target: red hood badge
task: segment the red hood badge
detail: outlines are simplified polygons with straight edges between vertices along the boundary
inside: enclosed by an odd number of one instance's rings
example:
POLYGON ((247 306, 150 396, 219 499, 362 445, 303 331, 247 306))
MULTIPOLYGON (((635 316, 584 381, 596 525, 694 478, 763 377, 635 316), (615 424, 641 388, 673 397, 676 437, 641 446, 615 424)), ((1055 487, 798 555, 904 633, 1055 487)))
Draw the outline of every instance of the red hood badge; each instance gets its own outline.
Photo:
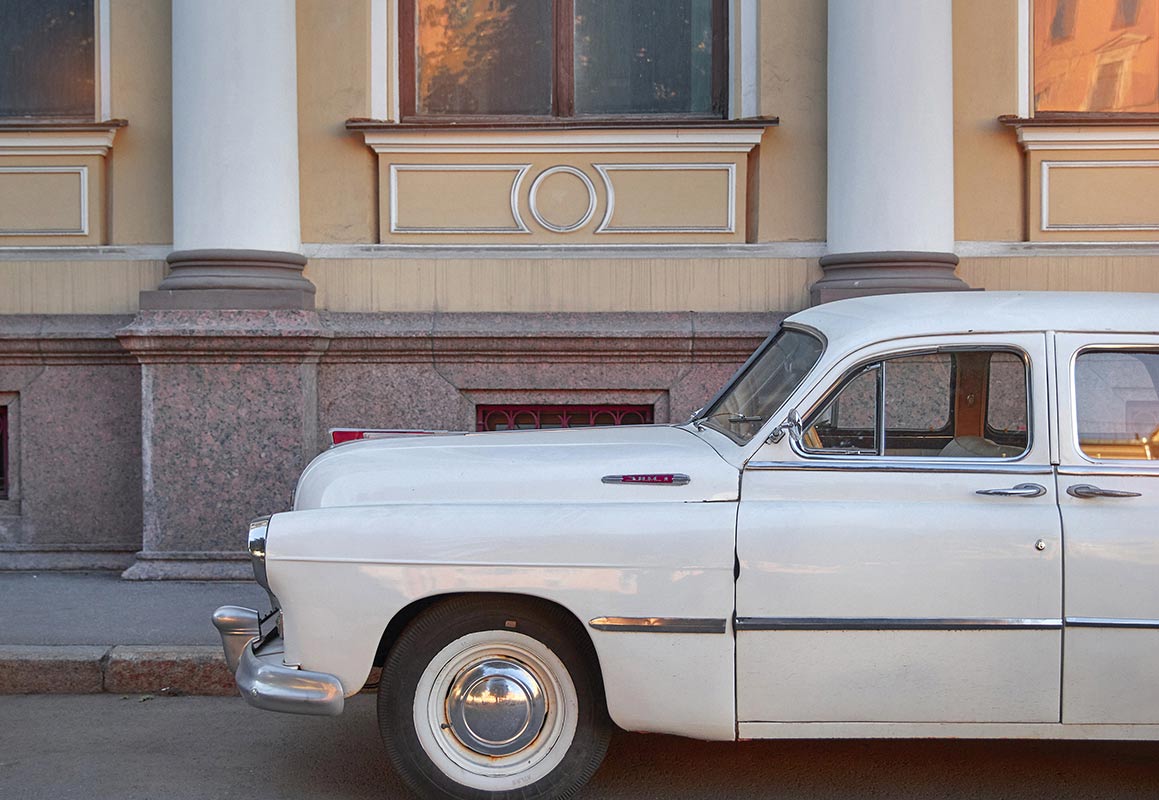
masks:
POLYGON ((685 485, 690 482, 690 478, 687 474, 673 473, 652 473, 650 474, 639 474, 607 475, 602 477, 602 482, 608 484, 638 484, 661 485, 685 485))

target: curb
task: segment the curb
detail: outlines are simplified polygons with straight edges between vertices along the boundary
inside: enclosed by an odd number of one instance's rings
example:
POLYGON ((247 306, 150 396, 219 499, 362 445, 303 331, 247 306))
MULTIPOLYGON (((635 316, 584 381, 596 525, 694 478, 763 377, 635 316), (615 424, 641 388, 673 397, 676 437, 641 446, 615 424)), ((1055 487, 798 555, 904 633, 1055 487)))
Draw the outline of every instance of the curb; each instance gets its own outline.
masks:
POLYGON ((86 694, 100 693, 229 696, 237 693, 234 677, 227 667, 220 646, 140 646, 134 645, 98 646, 37 646, 3 645, 0 649, 0 694, 49 694, 53 693, 86 694))

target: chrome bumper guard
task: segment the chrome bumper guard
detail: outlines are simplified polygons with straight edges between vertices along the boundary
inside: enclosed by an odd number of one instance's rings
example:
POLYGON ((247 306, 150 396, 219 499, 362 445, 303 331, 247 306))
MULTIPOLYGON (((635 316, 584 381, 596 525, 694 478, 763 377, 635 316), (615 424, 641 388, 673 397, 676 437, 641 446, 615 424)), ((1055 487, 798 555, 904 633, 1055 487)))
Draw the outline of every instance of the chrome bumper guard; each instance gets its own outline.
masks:
POLYGON ((275 625, 263 634, 263 623, 273 618, 273 614, 263 619, 256 610, 237 606, 222 606, 214 612, 213 621, 221 636, 226 660, 242 695, 250 705, 266 710, 313 715, 338 715, 344 709, 344 690, 338 678, 329 674, 284 666, 282 644, 275 625))

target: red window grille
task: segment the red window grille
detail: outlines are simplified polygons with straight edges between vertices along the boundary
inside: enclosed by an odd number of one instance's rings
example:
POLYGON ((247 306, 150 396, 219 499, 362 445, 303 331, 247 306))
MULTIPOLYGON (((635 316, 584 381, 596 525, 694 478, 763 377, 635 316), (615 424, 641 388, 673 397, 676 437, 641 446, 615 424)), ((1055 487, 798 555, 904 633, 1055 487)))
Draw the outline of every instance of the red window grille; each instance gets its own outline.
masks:
POLYGON ((642 424, 651 424, 654 420, 654 407, 649 405, 479 405, 476 410, 476 431, 493 431, 523 429, 572 428, 579 427, 642 424))

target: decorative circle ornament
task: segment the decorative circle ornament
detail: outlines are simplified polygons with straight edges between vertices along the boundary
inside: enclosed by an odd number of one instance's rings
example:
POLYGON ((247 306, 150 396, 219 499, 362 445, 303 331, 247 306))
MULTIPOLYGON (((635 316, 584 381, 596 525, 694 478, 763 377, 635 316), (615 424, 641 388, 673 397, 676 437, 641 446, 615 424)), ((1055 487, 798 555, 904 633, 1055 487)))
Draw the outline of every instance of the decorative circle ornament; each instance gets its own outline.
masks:
POLYGON ((530 188, 529 203, 530 212, 537 223, 547 230, 559 233, 568 233, 576 231, 588 224, 594 216, 597 203, 596 189, 590 178, 582 171, 574 167, 561 165, 549 168, 541 172, 534 180, 530 188), (568 223, 553 222, 547 219, 539 207, 539 192, 545 180, 556 174, 570 175, 580 180, 587 192, 588 202, 586 210, 578 220, 568 223))

